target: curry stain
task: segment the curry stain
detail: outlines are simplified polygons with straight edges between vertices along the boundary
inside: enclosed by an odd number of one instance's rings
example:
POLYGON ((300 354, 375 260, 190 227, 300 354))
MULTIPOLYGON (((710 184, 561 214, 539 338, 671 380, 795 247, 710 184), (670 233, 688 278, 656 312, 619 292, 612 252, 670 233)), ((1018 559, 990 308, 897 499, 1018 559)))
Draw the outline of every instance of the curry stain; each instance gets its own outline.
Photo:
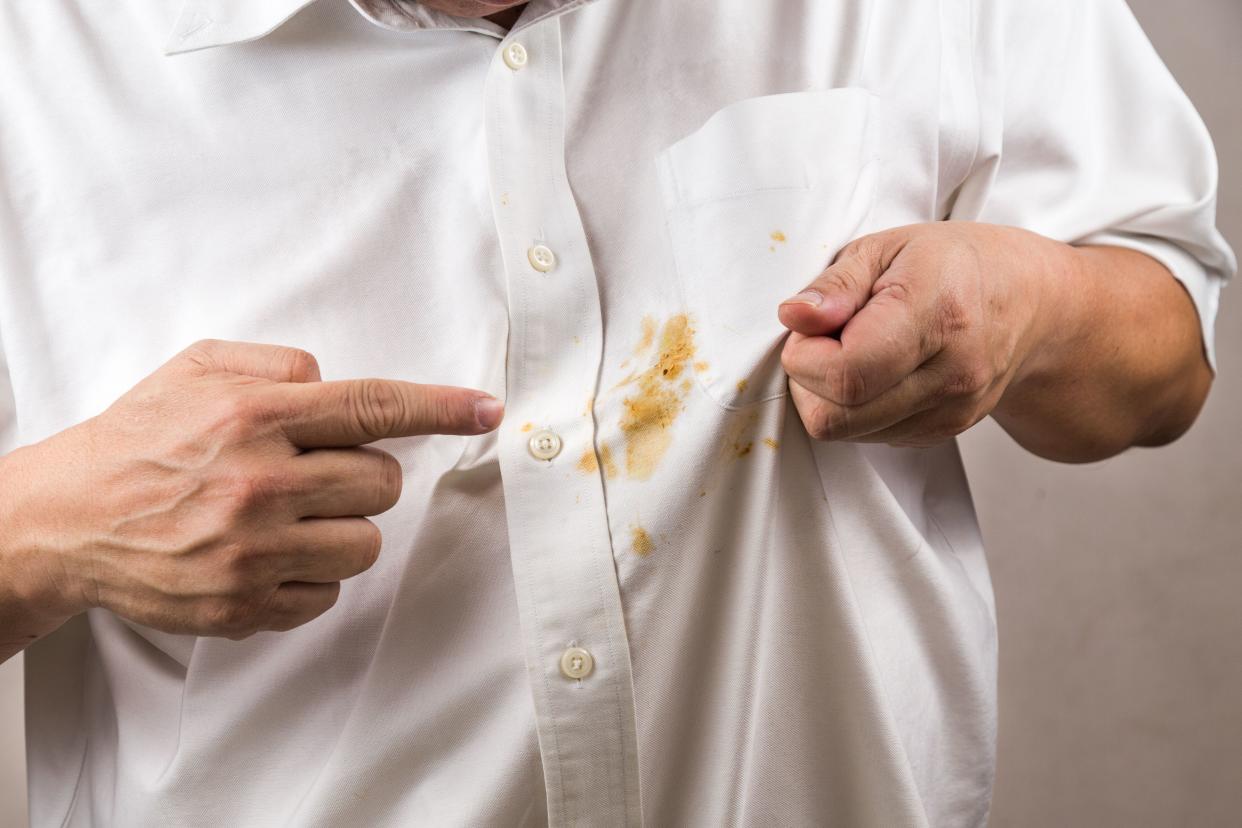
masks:
POLYGON ((619 473, 610 446, 606 443, 602 443, 598 455, 593 448, 588 447, 583 453, 577 464, 577 468, 585 474, 596 474, 602 465, 606 477, 613 480, 619 473))
POLYGON ((726 429, 721 448, 724 455, 736 459, 743 458, 750 454, 754 446, 754 430, 758 423, 759 416, 757 412, 751 412, 745 415, 736 415, 726 429))
POLYGON ((534 424, 530 422, 525 422, 521 427, 521 432, 526 433, 531 432, 534 428, 534 424))
MULTIPOLYGON (((680 390, 676 383, 695 354, 694 331, 687 314, 677 314, 668 319, 660 330, 654 364, 640 374, 626 380, 621 384, 637 383, 637 391, 624 399, 620 427, 626 439, 625 466, 630 477, 642 480, 650 477, 668 449, 672 440, 671 426, 682 411, 684 390, 680 390)), ((643 323, 643 339, 655 338, 655 322, 646 316, 643 323)))
POLYGON ((657 331, 657 321, 650 315, 645 315, 642 320, 642 332, 640 340, 634 349, 635 353, 641 353, 647 350, 654 342, 657 331))
POLYGON ((602 462, 604 471, 606 478, 611 479, 616 478, 619 472, 610 447, 607 443, 602 443, 600 449, 600 461, 602 462))
POLYGON ((632 543, 631 545, 633 552, 641 557, 645 557, 651 554, 655 550, 655 546, 648 532, 643 527, 632 527, 632 543))
POLYGON ((779 230, 771 232, 770 237, 774 242, 781 243, 785 243, 787 240, 786 234, 779 230))
POLYGON ((683 379, 680 387, 684 392, 688 392, 691 389, 692 385, 691 381, 688 379, 683 379))
POLYGON ((770 437, 765 437, 763 440, 763 444, 774 451, 778 449, 780 445, 778 441, 770 437))

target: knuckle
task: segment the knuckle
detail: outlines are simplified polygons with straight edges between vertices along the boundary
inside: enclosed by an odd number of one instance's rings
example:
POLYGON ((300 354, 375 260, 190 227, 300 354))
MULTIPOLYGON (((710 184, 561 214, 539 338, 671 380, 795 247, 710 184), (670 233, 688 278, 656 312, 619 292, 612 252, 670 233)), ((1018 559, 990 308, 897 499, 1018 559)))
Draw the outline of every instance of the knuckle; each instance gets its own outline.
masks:
POLYGON ((226 484, 228 501, 233 515, 249 514, 270 504, 276 496, 278 488, 273 475, 249 471, 231 477, 226 484))
POLYGON ((848 431, 849 423, 849 415, 844 409, 834 406, 821 404, 815 406, 802 417, 809 436, 816 440, 825 441, 834 439, 848 431))
POLYGON ((214 364, 214 357, 222 344, 222 340, 211 338, 203 338, 193 342, 182 350, 177 356, 176 360, 186 362, 201 369, 209 369, 214 364))
POLYGON ((397 427, 407 416, 404 399, 397 394, 386 384, 377 380, 365 379, 352 384, 348 400, 350 413, 361 431, 374 439, 378 439, 395 431, 397 427))
POLYGON ((209 406, 208 427, 211 432, 221 434, 230 439, 241 441, 254 436, 266 419, 264 409, 260 401, 253 395, 233 391, 221 395, 209 406))
POLYGON ((840 361, 826 375, 827 386, 834 402, 847 406, 859 404, 867 400, 867 380, 861 369, 847 361, 840 361))
POLYGON ((213 600, 206 606, 203 616, 203 626, 210 632, 236 640, 252 635, 258 628, 255 622, 255 613, 251 602, 234 598, 213 600))
POLYGON ((973 397, 983 391, 987 386, 989 380, 988 371, 984 364, 971 362, 959 366, 946 376, 943 387, 945 395, 952 398, 968 398, 973 397))
POLYGON ((938 304, 934 315, 936 327, 939 333, 941 341, 951 340, 961 336, 972 328, 972 317, 961 298, 947 291, 941 298, 938 304))

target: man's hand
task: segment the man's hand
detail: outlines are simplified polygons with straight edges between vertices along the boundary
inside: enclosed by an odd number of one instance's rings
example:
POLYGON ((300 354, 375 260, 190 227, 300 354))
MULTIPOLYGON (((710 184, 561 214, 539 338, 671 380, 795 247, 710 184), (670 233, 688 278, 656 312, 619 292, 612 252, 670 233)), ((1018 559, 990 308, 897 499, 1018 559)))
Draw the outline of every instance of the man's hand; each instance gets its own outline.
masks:
POLYGON ((1186 429, 1200 408, 1210 382, 1196 314, 1188 296, 1162 265, 1142 254, 1116 248, 1075 248, 1019 229, 974 223, 944 222, 902 227, 856 240, 802 293, 780 305, 779 318, 792 332, 782 353, 792 398, 809 433, 815 438, 925 447, 950 439, 991 414, 1026 448, 1052 459, 1075 461, 1100 459, 1132 445, 1165 443, 1186 429))
POLYGON ((377 379, 322 382, 314 357, 294 348, 207 340, 188 347, 95 418, 3 458, 0 567, 9 583, 0 616, 13 616, 18 599, 42 628, 96 605, 162 631, 243 638, 259 630, 287 630, 310 621, 334 605, 341 582, 373 565, 381 546, 380 531, 365 517, 389 510, 400 497, 403 470, 391 454, 363 445, 382 438, 427 434, 479 434, 496 427, 502 415, 500 402, 482 392, 377 379))

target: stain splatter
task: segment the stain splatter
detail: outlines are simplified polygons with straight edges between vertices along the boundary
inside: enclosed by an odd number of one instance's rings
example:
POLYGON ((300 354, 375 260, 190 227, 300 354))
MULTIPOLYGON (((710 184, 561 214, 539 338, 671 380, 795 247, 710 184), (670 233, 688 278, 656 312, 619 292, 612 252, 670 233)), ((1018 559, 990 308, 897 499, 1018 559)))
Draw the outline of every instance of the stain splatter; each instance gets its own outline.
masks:
POLYGON ((701 373, 708 371, 710 367, 709 363, 706 361, 696 361, 693 365, 694 371, 701 373))
POLYGON ((599 458, 603 465, 605 476, 609 479, 616 478, 619 472, 610 447, 607 443, 601 445, 599 458))
POLYGON ((634 350, 636 354, 640 354, 650 348, 654 342, 657 331, 657 321, 650 315, 645 315, 642 320, 642 334, 640 339, 634 350))
POLYGON ((633 552, 641 557, 645 557, 651 554, 655 549, 655 545, 647 531, 641 527, 632 527, 632 541, 631 545, 633 552))
POLYGON ((778 441, 770 437, 765 437, 763 440, 763 444, 769 448, 773 450, 778 450, 780 445, 778 441))
MULTIPOLYGON (((631 477, 642 480, 650 477, 671 444, 672 437, 671 426, 682 411, 684 392, 677 387, 677 382, 695 353, 694 330, 687 315, 679 314, 667 320, 661 329, 654 364, 630 381, 637 384, 637 392, 624 398, 620 427, 626 439, 626 471, 631 477)), ((654 329, 654 320, 650 327, 644 318, 643 339, 654 329)))
POLYGON ((616 478, 619 472, 609 444, 603 443, 597 456, 593 448, 588 447, 583 453, 578 462, 577 468, 585 474, 596 474, 602 465, 606 477, 610 479, 616 478))
POLYGON ((736 414, 726 429, 721 451, 728 457, 738 459, 743 458, 750 454, 754 446, 754 431, 758 423, 759 416, 757 412, 751 412, 747 414, 736 414))

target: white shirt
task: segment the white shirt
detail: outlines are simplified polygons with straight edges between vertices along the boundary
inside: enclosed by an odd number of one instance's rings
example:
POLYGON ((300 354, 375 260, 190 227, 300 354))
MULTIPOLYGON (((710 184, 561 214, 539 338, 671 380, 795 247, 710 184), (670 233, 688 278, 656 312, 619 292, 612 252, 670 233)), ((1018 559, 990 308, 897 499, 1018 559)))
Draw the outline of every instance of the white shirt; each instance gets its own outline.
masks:
POLYGON ((1219 286, 1235 264, 1214 226, 1215 158, 1205 129, 1120 0, 818 0, 533 0, 512 33, 396 0, 203 0, 99 4, 46 0, 0 4, 0 344, 0 447, 34 442, 95 414, 193 339, 212 337, 296 345, 317 355, 326 379, 371 376, 478 387, 507 399, 507 419, 495 435, 385 440, 406 469, 402 503, 377 519, 386 539, 379 564, 345 584, 337 607, 303 628, 236 641, 164 635, 95 609, 27 652, 30 807, 34 825, 702 825, 981 826, 986 818, 994 767, 996 628, 988 571, 956 445, 912 450, 810 441, 785 393, 776 304, 809 282, 848 240, 895 225, 951 218, 1019 225, 1061 240, 1131 246, 1161 259, 1195 298, 1209 348, 1219 286))

